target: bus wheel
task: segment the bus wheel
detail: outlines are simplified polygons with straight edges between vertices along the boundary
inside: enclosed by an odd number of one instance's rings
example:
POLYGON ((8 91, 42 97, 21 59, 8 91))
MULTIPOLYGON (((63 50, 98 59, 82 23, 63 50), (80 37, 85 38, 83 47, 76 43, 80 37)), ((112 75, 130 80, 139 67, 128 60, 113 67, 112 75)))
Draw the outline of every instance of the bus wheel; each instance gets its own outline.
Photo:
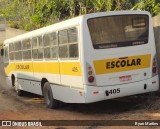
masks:
POLYGON ((59 107, 59 101, 54 99, 53 96, 53 95, 49 82, 45 82, 43 89, 43 94, 45 102, 47 108, 51 108, 55 109, 59 107))

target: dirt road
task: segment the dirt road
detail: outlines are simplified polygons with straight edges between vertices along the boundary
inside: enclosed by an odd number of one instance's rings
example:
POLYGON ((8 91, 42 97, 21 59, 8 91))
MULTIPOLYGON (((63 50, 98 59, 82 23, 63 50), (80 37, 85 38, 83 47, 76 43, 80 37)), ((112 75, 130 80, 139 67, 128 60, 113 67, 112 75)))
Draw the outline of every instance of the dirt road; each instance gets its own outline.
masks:
MULTIPOLYGON (((39 96, 32 94, 27 93, 22 97, 17 96, 15 92, 11 87, 6 85, 5 80, 4 72, 3 69, 3 65, 0 57, 0 120, 160 120, 160 98, 154 94, 150 94, 146 96, 139 97, 135 96, 136 97, 123 98, 121 99, 104 101, 91 104, 65 104, 59 109, 55 110, 51 109, 47 109, 44 104, 43 100, 44 99, 39 96)), ((105 126, 104 126, 79 126, 75 128, 90 129, 102 129, 109 128, 105 126)), ((75 127, 66 126, 65 129, 72 128, 74 129, 75 127)), ((62 127, 56 126, 58 127, 53 127, 58 129, 62 129, 62 127)), ((135 128, 134 126, 132 127, 126 127, 129 128, 135 128)), ((116 127, 108 127, 110 128, 114 128, 116 127)), ((45 128, 43 127, 37 127, 40 128, 45 128)), ((49 128, 54 128, 52 127, 46 127, 49 128)), ((149 128, 151 127, 146 127, 149 128)))

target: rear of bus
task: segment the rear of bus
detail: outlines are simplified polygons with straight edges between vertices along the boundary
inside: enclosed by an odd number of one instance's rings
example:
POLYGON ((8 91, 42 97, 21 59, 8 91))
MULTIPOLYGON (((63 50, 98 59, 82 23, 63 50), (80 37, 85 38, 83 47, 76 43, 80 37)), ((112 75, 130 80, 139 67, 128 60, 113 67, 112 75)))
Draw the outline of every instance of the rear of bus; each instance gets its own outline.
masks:
POLYGON ((86 95, 86 103, 94 102, 109 99, 138 94, 155 91, 159 90, 159 81, 158 77, 157 64, 155 44, 152 24, 151 21, 151 17, 149 13, 144 11, 123 11, 119 12, 114 12, 90 14, 84 17, 84 23, 82 35, 83 35, 83 52, 82 58, 84 66, 83 69, 83 79, 86 95))

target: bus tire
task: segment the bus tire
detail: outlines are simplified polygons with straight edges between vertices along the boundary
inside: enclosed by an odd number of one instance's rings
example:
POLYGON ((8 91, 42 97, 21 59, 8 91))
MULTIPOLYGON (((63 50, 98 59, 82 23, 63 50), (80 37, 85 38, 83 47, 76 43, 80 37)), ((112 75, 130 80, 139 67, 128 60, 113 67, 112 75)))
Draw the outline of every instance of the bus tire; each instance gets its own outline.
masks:
POLYGON ((54 99, 53 96, 53 95, 49 82, 45 82, 43 88, 43 94, 46 107, 52 109, 57 109, 59 106, 59 101, 54 99))
POLYGON ((19 96, 23 96, 23 91, 19 89, 19 88, 16 84, 14 87, 17 95, 19 96))

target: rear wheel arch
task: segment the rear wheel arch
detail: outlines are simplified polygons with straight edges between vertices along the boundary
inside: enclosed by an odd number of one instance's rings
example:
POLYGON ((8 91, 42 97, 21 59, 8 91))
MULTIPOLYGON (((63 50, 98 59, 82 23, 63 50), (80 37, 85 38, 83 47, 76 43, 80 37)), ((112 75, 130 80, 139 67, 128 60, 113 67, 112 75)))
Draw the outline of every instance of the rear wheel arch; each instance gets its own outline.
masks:
POLYGON ((18 83, 16 83, 16 78, 14 74, 12 74, 11 77, 12 87, 14 87, 17 95, 19 96, 23 96, 24 92, 24 91, 20 89, 18 83))
POLYGON ((42 96, 43 94, 43 88, 45 83, 48 82, 49 82, 46 78, 42 78, 41 82, 41 86, 42 96))
POLYGON ((15 75, 13 73, 11 76, 12 87, 16 86, 15 85, 15 75))

